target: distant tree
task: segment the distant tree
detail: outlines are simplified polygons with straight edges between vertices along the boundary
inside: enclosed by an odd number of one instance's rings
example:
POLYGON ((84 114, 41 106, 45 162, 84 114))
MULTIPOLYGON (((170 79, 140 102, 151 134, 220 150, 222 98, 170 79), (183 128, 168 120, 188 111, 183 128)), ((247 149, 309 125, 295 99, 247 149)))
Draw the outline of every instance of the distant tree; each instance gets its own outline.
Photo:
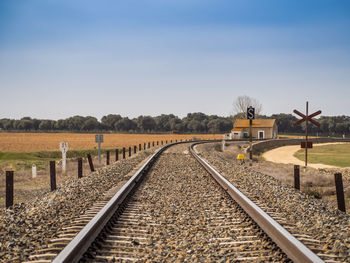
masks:
POLYGON ((135 131, 137 128, 137 124, 133 121, 131 120, 127 117, 120 119, 115 125, 115 128, 117 131, 121 131, 125 132, 130 131, 135 131))
POLYGON ((73 131, 79 131, 83 130, 83 123, 84 125, 85 118, 81 116, 75 116, 67 119, 67 126, 68 130, 73 131))
POLYGON ((102 117, 101 122, 106 128, 111 130, 115 129, 115 125, 118 121, 122 119, 122 117, 118 114, 119 115, 114 114, 110 114, 106 116, 104 116, 102 117))
POLYGON ((172 114, 168 115, 164 114, 161 115, 154 118, 156 122, 156 130, 161 131, 169 131, 174 129, 172 128, 171 125, 172 120, 176 119, 178 117, 176 117, 172 114))
POLYGON ((194 120, 189 121, 187 125, 187 129, 192 132, 200 132, 204 130, 205 130, 206 127, 203 126, 200 121, 196 120, 192 119, 194 120))
POLYGON ((257 100, 248 96, 244 95, 245 96, 241 96, 237 97, 233 104, 233 112, 236 117, 237 118, 241 119, 245 119, 247 115, 247 108, 251 106, 254 108, 255 108, 255 115, 260 115, 262 111, 262 104, 257 100))
POLYGON ((40 124, 38 128, 41 130, 53 130, 55 127, 56 122, 52 120, 42 120, 40 123, 40 124))
POLYGON ((212 133, 219 133, 230 132, 230 131, 232 128, 232 123, 230 120, 223 118, 219 118, 215 119, 212 119, 208 124, 208 131, 212 133))
POLYGON ((54 129, 55 128, 57 130, 68 130, 68 121, 65 119, 61 119, 56 122, 55 123, 54 129))
POLYGON ((87 131, 89 131, 98 130, 100 126, 100 124, 96 118, 94 117, 89 116, 85 118, 85 121, 84 121, 81 129, 87 131))
POLYGON ((138 128, 142 131, 149 131, 147 132, 154 131, 156 128, 156 123, 154 119, 150 116, 140 116, 137 118, 137 122, 138 128))
POLYGON ((33 129, 33 124, 32 120, 22 119, 18 121, 17 125, 17 129, 22 130, 28 131, 32 129, 33 129))

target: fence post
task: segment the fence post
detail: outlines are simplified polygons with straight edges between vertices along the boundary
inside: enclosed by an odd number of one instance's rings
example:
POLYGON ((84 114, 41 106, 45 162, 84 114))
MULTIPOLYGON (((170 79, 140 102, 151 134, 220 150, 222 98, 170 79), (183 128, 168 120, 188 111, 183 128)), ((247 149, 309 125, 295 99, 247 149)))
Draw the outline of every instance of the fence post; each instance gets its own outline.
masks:
POLYGON ((152 143, 152 147, 154 147, 155 143, 154 145, 154 140, 152 143))
POLYGON ((106 165, 109 165, 110 163, 110 151, 106 151, 106 165))
POLYGON ((294 185, 295 189, 301 190, 300 189, 300 169, 299 165, 294 165, 294 185))
POLYGON ((14 176, 14 172, 12 171, 6 171, 6 204, 6 208, 13 206, 14 187, 14 182, 13 178, 14 176))
POLYGON ((166 139, 166 144, 168 144, 168 141, 166 139))
POLYGON ((163 145, 163 140, 161 140, 161 145, 163 145))
POLYGON ((343 212, 345 213, 346 212, 344 196, 343 185, 342 178, 342 174, 340 173, 336 173, 334 174, 335 180, 336 191, 337 197, 338 209, 343 212))
POLYGON ((174 141, 177 142, 177 139, 174 141))
POLYGON ((117 149, 115 149, 115 161, 118 161, 119 159, 119 150, 117 149))
POLYGON ((82 168, 83 170, 82 163, 82 158, 78 158, 78 178, 82 178, 82 168))
POLYGON ((172 140, 170 140, 170 143, 172 143, 172 140))
POLYGON ((131 147, 129 145, 129 154, 128 154, 130 158, 131 156, 131 147))
POLYGON ((55 166, 56 162, 54 161, 50 161, 50 179, 51 191, 57 190, 56 189, 56 171, 55 166))
POLYGON ((123 147, 123 159, 125 159, 125 147, 123 147))
POLYGON ((159 141, 157 141, 157 147, 159 145, 159 141))
POLYGON ((134 146, 134 154, 138 153, 137 152, 137 146, 134 146))
POLYGON ((90 154, 87 154, 87 156, 90 168, 91 172, 94 172, 95 171, 93 163, 92 158, 90 154))
POLYGON ((144 150, 146 150, 146 143, 144 143, 144 150))
POLYGON ((150 147, 150 142, 148 142, 148 150, 150 147))
POLYGON ((139 144, 139 151, 143 150, 142 149, 141 144, 139 144))

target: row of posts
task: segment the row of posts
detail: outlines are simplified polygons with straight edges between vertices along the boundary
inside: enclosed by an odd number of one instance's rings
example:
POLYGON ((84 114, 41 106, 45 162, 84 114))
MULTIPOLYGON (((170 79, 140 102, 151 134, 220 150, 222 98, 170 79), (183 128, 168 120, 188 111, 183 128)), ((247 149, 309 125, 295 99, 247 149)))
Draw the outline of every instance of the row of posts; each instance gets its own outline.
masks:
MULTIPOLYGON (((343 186, 342 178, 342 174, 340 173, 335 173, 334 175, 336 191, 337 198, 338 210, 339 210, 345 213, 346 211, 343 186)), ((300 190, 300 167, 299 165, 295 165, 294 168, 294 185, 295 189, 300 190)))
MULTIPOLYGON (((14 171, 6 171, 6 208, 13 206, 14 194, 14 171)), ((56 161, 50 161, 50 181, 51 191, 56 190, 56 161)), ((83 178, 83 159, 78 157, 78 178, 83 178)), ((87 154, 88 161, 91 172, 95 171, 91 155, 87 154)), ((110 151, 106 151, 106 165, 110 165, 110 151)), ((119 161, 119 151, 117 148, 115 151, 115 161, 119 161)), ((122 158, 125 159, 126 157, 126 149, 127 148, 123 147, 122 152, 122 158)), ((132 147, 128 147, 128 154, 131 158, 132 147)), ((147 142, 147 148, 149 149, 151 146, 151 142, 147 142)), ((133 146, 135 155, 137 152, 137 146, 133 146)), ((139 151, 143 150, 142 149, 142 144, 139 144, 139 151)), ((143 149, 146 150, 146 143, 143 144, 143 149)), ((156 146, 154 140, 152 143, 152 147, 156 146)), ((158 140, 156 143, 157 147, 160 144, 158 140)), ((163 139, 160 143, 162 145, 164 144, 163 139)), ((167 140, 165 140, 165 144, 169 144, 167 140)), ((170 143, 174 142, 171 139, 170 143)))

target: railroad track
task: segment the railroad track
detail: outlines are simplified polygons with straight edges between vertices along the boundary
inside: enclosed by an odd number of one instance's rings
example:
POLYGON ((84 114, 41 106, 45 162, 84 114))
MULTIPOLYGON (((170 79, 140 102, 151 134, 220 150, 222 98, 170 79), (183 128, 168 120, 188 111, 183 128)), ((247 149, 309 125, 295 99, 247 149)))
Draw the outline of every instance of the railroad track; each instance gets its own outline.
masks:
MULTIPOLYGON (((30 257, 31 262, 100 262, 167 261, 184 260, 201 262, 252 261, 289 262, 322 262, 324 261, 294 237, 289 232, 243 195, 195 153, 192 146, 178 143, 166 146, 154 154, 135 174, 124 186, 117 186, 106 193, 105 199, 96 204, 69 227, 61 231, 60 236, 38 254, 30 257), (215 178, 216 182, 208 174, 203 167, 215 178)), ((333 262, 329 257, 325 257, 325 261, 333 262)))

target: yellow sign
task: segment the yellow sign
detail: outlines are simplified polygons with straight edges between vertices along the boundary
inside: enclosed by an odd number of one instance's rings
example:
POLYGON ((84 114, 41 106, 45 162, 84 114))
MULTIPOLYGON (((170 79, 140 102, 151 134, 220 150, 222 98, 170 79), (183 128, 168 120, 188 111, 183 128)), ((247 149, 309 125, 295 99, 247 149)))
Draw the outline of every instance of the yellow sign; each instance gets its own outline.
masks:
POLYGON ((246 157, 242 154, 238 154, 237 157, 237 159, 242 160, 246 159, 244 158, 246 157))

